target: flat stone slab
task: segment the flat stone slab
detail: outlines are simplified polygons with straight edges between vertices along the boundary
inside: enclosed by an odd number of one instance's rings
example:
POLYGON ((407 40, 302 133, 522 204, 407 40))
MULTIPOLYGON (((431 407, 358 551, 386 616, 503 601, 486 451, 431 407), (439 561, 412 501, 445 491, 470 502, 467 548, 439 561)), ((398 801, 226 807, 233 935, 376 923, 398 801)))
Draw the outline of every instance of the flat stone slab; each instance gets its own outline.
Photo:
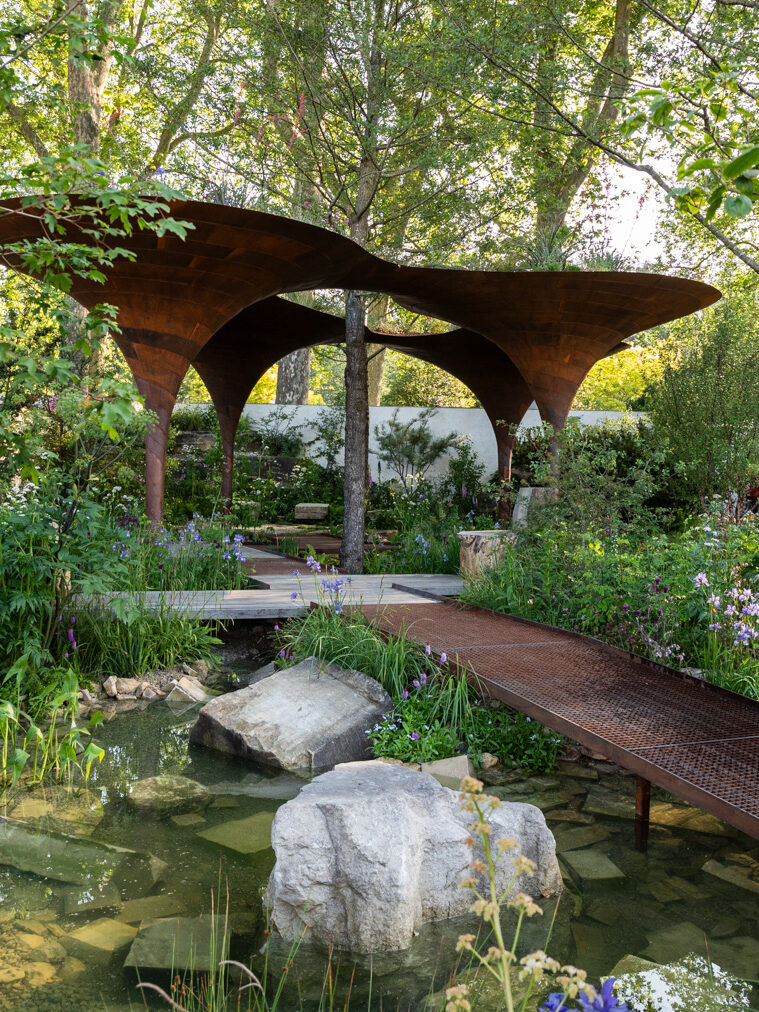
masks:
POLYGON ((443 786, 458 790, 462 779, 468 776, 475 776, 473 764, 467 755, 460 755, 421 764, 421 771, 431 774, 443 786))
POLYGON ((297 503, 294 508, 294 521, 323 521, 328 518, 329 510, 329 504, 325 503, 297 503))
POLYGON ((138 924, 145 920, 151 920, 179 915, 186 913, 186 907, 176 896, 164 894, 157 895, 128 900, 124 903, 120 912, 115 919, 130 924, 138 924))
POLYGON ((702 867, 703 871, 715 877, 740 888, 755 893, 759 893, 759 883, 751 878, 738 867, 730 865, 725 865, 713 859, 709 859, 702 867))
POLYGON ((123 888, 135 895, 146 892, 167 873, 166 863, 151 855, 91 840, 48 831, 43 832, 27 825, 0 818, 0 862, 42 877, 80 885, 93 886, 109 880, 118 888, 123 888))
POLYGON ((170 818, 172 822, 179 827, 184 828, 205 824, 207 820, 202 816, 196 813, 191 812, 185 814, 175 815, 170 818))
POLYGON ((271 848, 271 828, 275 812, 260 812, 246 818, 226 822, 197 833, 198 837, 242 854, 250 854, 271 848))
POLYGON ((201 915, 193 918, 174 917, 145 920, 140 924, 139 931, 132 929, 136 934, 123 966, 141 970, 173 970, 182 971, 191 967, 194 972, 207 972, 221 961, 227 958, 229 945, 229 932, 224 930, 224 918, 212 915, 201 915))
POLYGON ((606 882, 614 880, 623 880, 625 876, 621 869, 616 865, 605 855, 599 851, 587 850, 573 850, 563 855, 563 859, 583 882, 606 882))
POLYGON ((138 781, 132 785, 127 800, 128 807, 160 817, 164 817, 183 812, 203 810, 211 801, 213 797, 208 789, 195 781, 180 776, 157 776, 138 781))
POLYGON ((137 933, 137 929, 123 922, 108 918, 100 918, 78 928, 61 939, 64 948, 72 955, 88 963, 92 962, 102 964, 108 963, 120 952, 126 949, 133 941, 137 933))
POLYGON ((90 835, 103 819, 104 811, 101 801, 96 792, 85 789, 76 790, 64 785, 56 785, 36 789, 20 799, 10 812, 10 817, 15 820, 35 823, 47 829, 84 836, 90 835))
POLYGON ((66 890, 63 895, 63 908, 65 916, 80 913, 88 913, 110 909, 118 910, 122 907, 121 897, 119 891, 113 883, 108 880, 86 888, 74 887, 66 890))
POLYGON ((392 700, 381 685, 363 673, 321 663, 315 658, 310 658, 254 685, 213 699, 202 708, 190 734, 190 742, 229 754, 289 770, 321 770, 338 763, 366 758, 370 750, 365 732, 393 708, 392 700))
POLYGON ((603 827, 595 825, 581 826, 555 834, 557 853, 562 853, 587 847, 609 838, 611 834, 603 827))
POLYGON ((215 799, 211 804, 211 808, 228 807, 239 807, 239 802, 235 801, 235 797, 247 797, 277 800, 289 800, 297 796, 307 780, 288 772, 269 768, 266 774, 252 771, 233 781, 227 780, 207 785, 215 799))
MULTIPOLYGON (((650 824, 719 836, 733 836, 734 830, 716 818, 690 806, 674 805, 662 802, 650 805, 650 824)), ((629 800, 610 794, 591 790, 583 807, 584 811, 589 813, 633 820, 635 815, 635 804, 632 795, 629 800)))

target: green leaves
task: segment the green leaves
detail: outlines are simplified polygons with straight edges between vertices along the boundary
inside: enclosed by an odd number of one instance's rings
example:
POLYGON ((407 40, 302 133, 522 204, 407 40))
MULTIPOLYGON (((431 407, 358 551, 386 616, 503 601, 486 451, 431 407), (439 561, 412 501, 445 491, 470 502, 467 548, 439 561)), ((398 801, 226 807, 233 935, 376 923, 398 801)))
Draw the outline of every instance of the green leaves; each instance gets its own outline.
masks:
POLYGON ((741 218, 746 216, 751 213, 753 206, 751 198, 743 194, 729 196, 725 198, 724 205, 725 212, 732 217, 741 218))
POLYGON ((723 172, 725 177, 730 180, 735 179, 748 171, 759 166, 759 145, 754 145, 743 152, 724 166, 723 172))

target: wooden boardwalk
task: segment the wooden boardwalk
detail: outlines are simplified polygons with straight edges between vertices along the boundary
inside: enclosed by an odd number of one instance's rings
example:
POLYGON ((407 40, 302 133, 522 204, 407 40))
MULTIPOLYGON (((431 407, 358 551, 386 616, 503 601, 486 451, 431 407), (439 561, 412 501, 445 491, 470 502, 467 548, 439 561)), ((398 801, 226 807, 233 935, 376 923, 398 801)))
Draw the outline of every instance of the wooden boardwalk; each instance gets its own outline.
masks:
POLYGON ((436 655, 446 651, 449 664, 465 666, 487 693, 635 773, 640 777, 636 813, 643 848, 648 820, 648 787, 653 783, 755 838, 759 838, 759 703, 584 636, 502 614, 448 602, 363 608, 383 631, 395 633, 403 629, 412 640, 429 644, 436 655))
MULTIPOLYGON (((167 610, 190 617, 211 620, 284 619, 304 614, 312 604, 322 600, 321 575, 314 575, 302 561, 258 548, 243 547, 242 553, 253 570, 253 589, 200 591, 147 591, 139 593, 119 592, 93 599, 105 606, 114 599, 128 599, 142 604, 150 611, 159 612, 167 610)), ((344 606, 380 606, 430 603, 430 598, 454 597, 461 593, 463 582, 459 576, 444 574, 384 574, 347 577, 338 573, 339 578, 346 582, 339 593, 344 606)))

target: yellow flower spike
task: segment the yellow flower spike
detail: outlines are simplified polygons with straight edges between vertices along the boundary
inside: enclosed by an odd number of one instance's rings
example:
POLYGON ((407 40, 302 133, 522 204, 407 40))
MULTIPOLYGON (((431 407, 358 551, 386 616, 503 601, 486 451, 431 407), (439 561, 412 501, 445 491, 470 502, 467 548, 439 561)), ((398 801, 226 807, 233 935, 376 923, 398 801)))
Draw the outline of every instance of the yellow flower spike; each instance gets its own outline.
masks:
POLYGON ((460 884, 460 888, 471 888, 476 885, 476 878, 470 877, 463 880, 460 884))
POLYGON ((519 848, 519 844, 517 840, 513 838, 498 838, 495 842, 500 852, 511 851, 519 848))
POLYGON ((512 901, 509 901, 508 906, 515 909, 523 910, 528 917, 532 917, 536 913, 542 914, 542 909, 534 901, 532 897, 527 894, 522 892, 513 897, 512 901))
POLYGON ((485 874, 487 871, 487 865, 481 860, 477 859, 470 863, 470 868, 475 871, 485 874))
POLYGON ((520 855, 515 858, 513 863, 514 871, 519 874, 525 874, 531 877, 535 872, 537 868, 536 863, 523 855, 520 855))
POLYGON ((475 846, 476 842, 474 838, 470 836, 466 838, 464 842, 467 847, 471 849, 475 846))
POLYGON ((472 951, 472 943, 475 939, 475 934, 463 934, 459 936, 456 947, 456 952, 465 951, 472 951))
POLYGON ((478 794, 482 791, 484 785, 482 781, 470 776, 465 776, 460 783, 460 790, 465 793, 478 794))

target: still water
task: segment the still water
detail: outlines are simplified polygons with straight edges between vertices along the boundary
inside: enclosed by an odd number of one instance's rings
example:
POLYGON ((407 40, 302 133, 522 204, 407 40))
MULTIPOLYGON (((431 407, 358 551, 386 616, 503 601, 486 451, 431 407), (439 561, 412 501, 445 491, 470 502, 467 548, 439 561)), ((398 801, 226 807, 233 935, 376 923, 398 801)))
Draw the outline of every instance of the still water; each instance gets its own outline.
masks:
MULTIPOLYGON (((24 1012, 52 1009, 121 1011, 144 1007, 134 970, 122 967, 130 944, 118 932, 133 933, 141 921, 127 925, 131 901, 151 897, 148 916, 192 918, 211 912, 226 914, 231 931, 231 956, 262 972, 265 931, 262 896, 275 857, 265 838, 251 842, 251 825, 260 834, 277 808, 296 794, 302 782, 292 775, 246 765, 188 746, 188 735, 195 711, 176 716, 164 703, 116 716, 97 735, 107 754, 79 801, 54 788, 14 800, 7 813, 42 828, 72 831, 87 839, 153 855, 162 862, 156 881, 121 881, 117 892, 96 900, 101 907, 75 908, 86 889, 64 881, 0 865, 0 1009, 24 1012), (159 775, 181 776, 206 785, 214 801, 199 812, 158 819, 133 810, 126 801, 131 783, 159 775), (91 958, 69 944, 68 936, 103 916, 117 922, 113 953, 91 958)), ((662 794, 654 796, 649 852, 642 856, 633 846, 634 779, 606 763, 564 764, 556 774, 531 778, 514 771, 490 789, 500 797, 539 804, 556 836, 567 887, 555 921, 549 952, 557 958, 586 968, 591 976, 606 974, 628 953, 667 963, 693 951, 706 953, 731 974, 759 978, 759 848, 757 842, 662 794)), ((364 1008, 370 987, 374 1006, 410 1008, 444 983, 453 963, 456 936, 472 925, 461 921, 426 926, 408 952, 352 961, 332 959, 339 994, 351 986, 354 997, 364 1008)), ((295 957, 281 1009, 315 1008, 324 985, 326 954, 304 944, 295 957)), ((551 910, 547 903, 544 916, 529 923, 524 949, 543 947, 551 910)), ((273 938, 269 948, 273 970, 287 960, 289 947, 273 938)), ((167 987, 170 971, 143 975, 167 987)), ((62 880, 73 852, 59 856, 62 880)))

